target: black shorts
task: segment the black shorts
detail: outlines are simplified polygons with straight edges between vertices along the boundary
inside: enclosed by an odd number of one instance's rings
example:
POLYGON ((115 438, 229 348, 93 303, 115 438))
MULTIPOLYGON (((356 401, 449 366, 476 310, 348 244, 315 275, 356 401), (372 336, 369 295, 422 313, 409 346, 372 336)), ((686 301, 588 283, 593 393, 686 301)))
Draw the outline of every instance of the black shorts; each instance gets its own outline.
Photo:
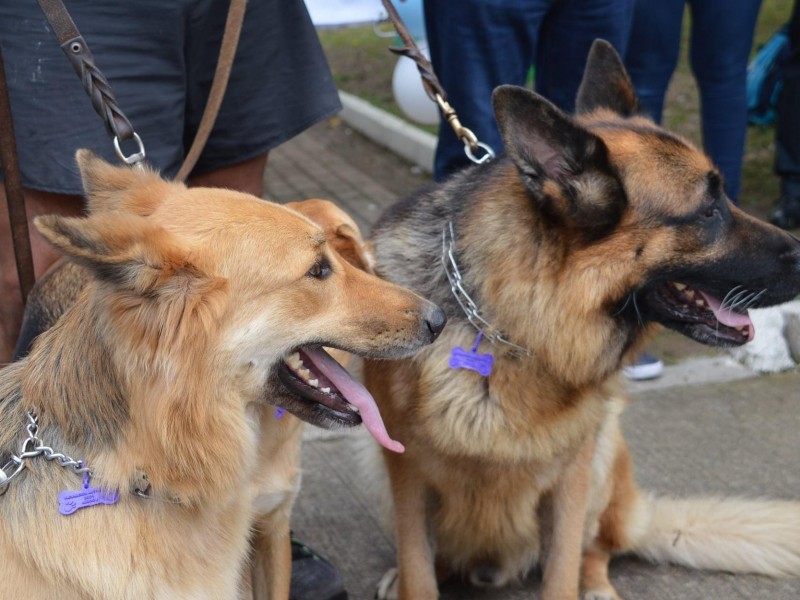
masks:
MULTIPOLYGON (((145 144, 147 160, 169 178, 175 175, 196 133, 216 67, 229 0, 70 0, 65 3, 100 68, 109 81, 120 106, 145 144)), ((215 127, 193 173, 198 174, 246 161, 264 153, 341 108, 332 77, 303 0, 250 0, 231 76, 215 127)), ((35 0, 0 0, 0 33, 24 187, 70 195, 83 193, 74 157, 75 149, 88 148, 112 162, 118 162, 111 140, 35 0)))

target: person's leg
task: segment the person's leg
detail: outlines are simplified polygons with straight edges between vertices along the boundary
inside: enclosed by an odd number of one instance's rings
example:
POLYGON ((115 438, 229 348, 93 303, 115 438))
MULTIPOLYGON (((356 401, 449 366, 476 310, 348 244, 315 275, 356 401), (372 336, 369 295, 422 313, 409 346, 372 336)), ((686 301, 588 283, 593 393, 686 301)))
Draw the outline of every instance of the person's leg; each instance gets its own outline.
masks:
POLYGON ((263 196, 264 180, 264 175, 268 154, 264 154, 238 164, 223 167, 203 174, 190 177, 187 184, 194 187, 220 187, 248 193, 259 197, 263 196))
POLYGON ((536 53, 536 90, 566 112, 570 113, 574 111, 576 96, 583 74, 590 49, 595 39, 603 39, 610 42, 623 57, 628 43, 634 0, 563 0, 555 4, 542 23, 536 53))
MULTIPOLYGON (((449 1, 424 2, 426 28, 433 67, 463 125, 473 131, 481 142, 487 143, 498 153, 502 152, 503 144, 495 123, 491 102, 492 91, 500 84, 524 85, 534 58, 534 51, 539 24, 554 0, 457 0, 449 1)), ((440 180, 452 173, 471 164, 464 152, 464 143, 457 139, 449 124, 442 119, 435 158, 434 178, 440 180)))
POLYGON ((722 173, 728 196, 736 202, 740 191, 742 165, 747 123, 746 74, 757 16, 762 0, 692 0, 690 4, 692 15, 692 29, 690 45, 690 60, 700 90, 701 102, 701 118, 704 148, 722 173))
MULTIPOLYGON (((0 181, 0 240, 0 287, 3 291, 3 300, 0 304, 0 365, 11 362, 22 319, 23 306, 16 266, 14 250, 11 237, 5 190, 0 181)), ((38 233, 32 223, 34 217, 46 214, 59 214, 67 216, 75 216, 82 212, 83 202, 81 196, 70 196, 26 189, 25 196, 35 273, 37 279, 61 256, 38 233)))
POLYGON ((795 0, 793 12, 789 25, 789 33, 791 53, 783 71, 783 84, 776 108, 775 145, 776 143, 775 170, 781 181, 781 196, 771 219, 774 224, 786 228, 800 226, 800 109, 800 34, 800 0, 795 0))
POLYGON ((682 21, 685 7, 685 0, 649 0, 635 2, 631 31, 625 57, 625 64, 638 95, 643 112, 659 123, 661 122, 665 95, 679 57, 682 21))

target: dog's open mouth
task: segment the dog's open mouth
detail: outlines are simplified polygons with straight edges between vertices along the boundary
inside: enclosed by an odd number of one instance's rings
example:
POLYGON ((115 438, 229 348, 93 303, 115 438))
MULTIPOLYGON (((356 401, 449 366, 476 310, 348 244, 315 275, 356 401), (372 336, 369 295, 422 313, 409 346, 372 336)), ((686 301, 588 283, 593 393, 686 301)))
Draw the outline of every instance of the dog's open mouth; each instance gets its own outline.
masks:
MULTIPOLYGON (((353 426, 362 422, 373 437, 384 447, 395 452, 404 452, 403 445, 389 437, 377 406, 372 396, 363 385, 352 378, 348 371, 319 346, 304 346, 297 349, 287 357, 278 372, 279 380, 304 403, 314 403, 315 412, 323 411, 327 419, 345 426, 353 426)), ((287 410, 295 412, 292 406, 286 406, 287 410)))
POLYGON ((740 311, 725 305, 714 296, 684 283, 670 281, 659 285, 650 295, 649 304, 655 311, 659 322, 702 343, 714 346, 739 346, 752 340, 755 333, 753 324, 746 310, 740 311))

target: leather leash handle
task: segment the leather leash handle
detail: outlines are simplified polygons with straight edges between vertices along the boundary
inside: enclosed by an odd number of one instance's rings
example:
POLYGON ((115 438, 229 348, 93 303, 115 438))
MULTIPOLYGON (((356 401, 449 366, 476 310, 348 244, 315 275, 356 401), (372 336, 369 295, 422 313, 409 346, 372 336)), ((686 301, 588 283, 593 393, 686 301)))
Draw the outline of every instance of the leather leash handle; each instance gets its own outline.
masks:
POLYGON ((66 55, 82 82, 95 110, 103 119, 108 133, 121 141, 133 139, 135 134, 131 124, 119 106, 108 81, 96 65, 91 52, 61 0, 38 0, 39 5, 56 36, 62 50, 66 55))
POLYGON ((34 283, 35 277, 22 182, 14 134, 10 103, 1 48, 0 49, 0 128, 4 134, 0 136, 0 163, 3 169, 6 197, 17 271, 23 303, 27 300, 28 295, 34 283))
POLYGON ((247 0, 232 0, 229 7, 218 60, 208 99, 196 135, 180 169, 175 178, 181 182, 187 178, 196 164, 212 130, 225 94, 239 40, 245 13, 247 0))

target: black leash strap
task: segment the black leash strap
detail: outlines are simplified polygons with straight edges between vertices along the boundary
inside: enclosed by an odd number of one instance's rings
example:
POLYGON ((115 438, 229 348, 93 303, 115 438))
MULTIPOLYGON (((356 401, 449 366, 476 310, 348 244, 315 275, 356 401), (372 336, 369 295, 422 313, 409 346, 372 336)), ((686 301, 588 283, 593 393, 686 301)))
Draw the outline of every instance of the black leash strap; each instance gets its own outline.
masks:
POLYGON ((1 48, 0 50, 0 132, 0 165, 2 165, 7 204, 16 264, 22 298, 24 304, 34 283, 35 278, 23 189, 14 134, 10 103, 1 48))
POLYGON ((144 158, 144 149, 140 139, 119 106, 109 83, 95 63, 94 58, 86 42, 81 35, 61 0, 37 0, 62 49, 81 80, 94 108, 103 120, 107 131, 113 137, 117 153, 123 161, 130 165, 139 164, 144 158), (126 140, 135 140, 139 147, 138 152, 128 157, 124 156, 119 147, 119 143, 126 140))

